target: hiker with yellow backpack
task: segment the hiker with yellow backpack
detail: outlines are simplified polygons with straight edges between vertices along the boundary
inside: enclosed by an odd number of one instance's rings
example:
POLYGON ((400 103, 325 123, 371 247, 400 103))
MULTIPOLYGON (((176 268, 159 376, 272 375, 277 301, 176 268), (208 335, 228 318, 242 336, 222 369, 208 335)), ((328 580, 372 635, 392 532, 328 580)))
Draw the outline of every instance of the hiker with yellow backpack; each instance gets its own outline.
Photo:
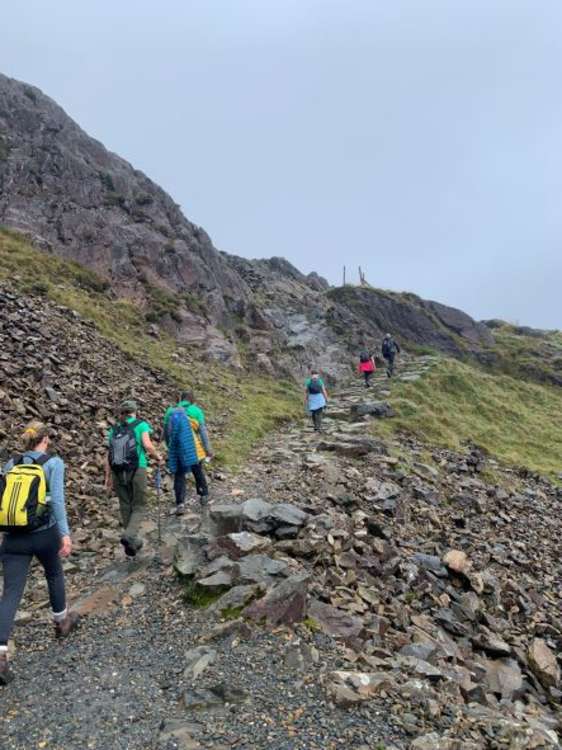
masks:
POLYGON ((0 476, 0 531, 5 532, 0 552, 2 558, 4 584, 0 607, 0 685, 6 685, 13 677, 8 660, 8 643, 17 611, 24 592, 28 571, 33 558, 37 558, 43 567, 47 581, 56 637, 66 637, 78 623, 78 614, 67 609, 64 575, 60 558, 70 556, 72 546, 65 505, 64 482, 65 466, 62 459, 48 453, 51 441, 49 427, 38 421, 32 421, 25 430, 21 438, 23 453, 9 460, 0 476))

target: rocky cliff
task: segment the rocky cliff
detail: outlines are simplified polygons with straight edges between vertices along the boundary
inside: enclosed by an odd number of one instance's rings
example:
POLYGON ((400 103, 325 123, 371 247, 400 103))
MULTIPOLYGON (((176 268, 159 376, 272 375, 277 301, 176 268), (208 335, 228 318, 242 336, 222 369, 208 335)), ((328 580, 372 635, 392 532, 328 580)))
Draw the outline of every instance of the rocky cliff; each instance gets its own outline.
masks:
POLYGON ((218 252, 205 231, 186 219, 171 197, 139 171, 86 134, 57 104, 36 88, 0 75, 0 223, 26 234, 40 248, 89 267, 99 274, 117 295, 135 299, 144 310, 147 320, 169 330, 184 343, 204 349, 211 357, 239 365, 241 355, 265 368, 300 374, 313 362, 336 377, 349 369, 350 355, 363 345, 373 348, 384 331, 391 330, 406 343, 432 346, 454 355, 477 352, 494 341, 491 332, 460 311, 418 298, 353 287, 333 291, 317 273, 306 276, 282 259, 251 261, 218 252))

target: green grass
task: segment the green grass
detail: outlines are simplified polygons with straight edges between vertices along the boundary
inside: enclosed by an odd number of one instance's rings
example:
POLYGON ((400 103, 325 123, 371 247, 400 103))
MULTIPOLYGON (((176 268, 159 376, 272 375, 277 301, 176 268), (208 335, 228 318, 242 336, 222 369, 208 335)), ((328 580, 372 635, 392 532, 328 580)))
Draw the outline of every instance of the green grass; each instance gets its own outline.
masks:
POLYGON ((395 382, 391 402, 397 413, 394 419, 377 422, 376 431, 385 434, 404 432, 415 435, 424 442, 457 450, 472 441, 506 463, 526 467, 554 477, 562 470, 562 388, 532 383, 501 374, 491 374, 471 365, 454 360, 444 359, 419 381, 408 383, 395 382))
POLYGON ((210 590, 205 587, 198 584, 193 580, 188 580, 184 585, 183 598, 186 603, 196 608, 206 608, 217 601, 225 592, 229 590, 229 586, 218 587, 214 590, 210 590))
MULTIPOLYGON (((93 322, 100 334, 120 348, 126 354, 165 373, 180 387, 193 386, 198 400, 208 413, 210 424, 219 417, 225 422, 223 438, 214 441, 218 462, 232 468, 239 468, 258 440, 277 425, 300 415, 301 399, 297 384, 226 367, 217 363, 203 361, 198 351, 179 348, 173 338, 164 334, 158 339, 149 335, 145 316, 138 306, 126 300, 115 299, 109 289, 109 284, 94 273, 75 263, 64 261, 50 254, 36 250, 18 233, 0 228, 0 280, 11 283, 16 291, 43 296, 78 312, 82 317, 93 322)), ((162 305, 169 301, 162 294, 159 299, 162 305)))
POLYGON ((492 330, 496 341, 495 346, 490 348, 490 353, 494 355, 495 361, 492 365, 492 369, 502 371, 514 376, 545 383, 560 383, 562 379, 562 331, 550 331, 541 336, 532 336, 519 333, 517 327, 507 324, 492 330))

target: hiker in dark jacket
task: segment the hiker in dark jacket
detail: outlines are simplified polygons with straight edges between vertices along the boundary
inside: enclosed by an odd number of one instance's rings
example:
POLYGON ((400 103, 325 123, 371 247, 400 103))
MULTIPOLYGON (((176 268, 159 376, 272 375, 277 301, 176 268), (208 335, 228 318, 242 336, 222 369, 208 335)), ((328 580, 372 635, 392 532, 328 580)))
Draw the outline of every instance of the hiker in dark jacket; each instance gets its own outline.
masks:
MULTIPOLYGON (((17 610, 24 592, 28 571, 33 558, 37 558, 42 565, 47 583, 56 637, 66 637, 78 623, 79 616, 67 608, 64 575, 60 558, 70 556, 72 545, 66 512, 64 488, 65 465, 61 458, 48 453, 50 442, 50 432, 47 426, 38 421, 32 421, 24 431, 21 440, 23 453, 8 462, 3 469, 4 480, 8 482, 8 472, 22 465, 39 464, 45 477, 47 496, 47 509, 36 521, 36 526, 29 530, 14 528, 5 532, 0 553, 3 564, 3 593, 0 602, 0 686, 9 683, 13 676, 9 668, 8 657, 8 643, 17 610)), ((10 518, 3 518, 3 523, 10 518)))
POLYGON ((105 468, 105 485, 108 490, 114 489, 118 496, 123 533, 120 540, 128 557, 134 557, 143 546, 143 542, 139 535, 140 527, 146 512, 147 469, 149 456, 155 459, 161 466, 165 461, 153 444, 150 437, 152 429, 149 423, 137 418, 138 404, 131 399, 121 403, 119 422, 110 429, 108 436, 108 451, 105 468), (124 455, 121 449, 125 440, 130 440, 132 455, 124 455), (119 441, 119 455, 117 455, 117 441, 119 441))
POLYGON ((387 333, 383 340, 381 350, 383 356, 387 363, 387 377, 392 377, 394 370, 394 361, 397 353, 400 353, 400 348, 397 342, 393 338, 391 334, 387 333))

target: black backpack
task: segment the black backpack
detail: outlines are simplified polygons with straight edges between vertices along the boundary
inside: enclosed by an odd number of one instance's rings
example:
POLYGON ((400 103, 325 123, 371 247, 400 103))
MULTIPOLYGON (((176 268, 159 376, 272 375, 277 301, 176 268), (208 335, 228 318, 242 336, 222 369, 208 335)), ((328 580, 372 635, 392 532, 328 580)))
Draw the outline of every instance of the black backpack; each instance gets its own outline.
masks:
POLYGON ((135 432, 135 428, 140 424, 140 420, 135 420, 132 422, 122 422, 115 426, 112 433, 109 445, 109 462, 112 470, 116 472, 134 472, 138 467, 138 459, 137 442, 135 432))
POLYGON ((390 356, 392 354, 393 348, 393 343, 392 339, 384 339, 382 346, 382 353, 385 358, 390 356))
POLYGON ((322 393, 322 382, 318 379, 311 379, 308 385, 308 394, 318 394, 322 393))
POLYGON ((368 351, 365 350, 360 353, 360 361, 361 363, 365 363, 370 361, 370 356, 368 351))

